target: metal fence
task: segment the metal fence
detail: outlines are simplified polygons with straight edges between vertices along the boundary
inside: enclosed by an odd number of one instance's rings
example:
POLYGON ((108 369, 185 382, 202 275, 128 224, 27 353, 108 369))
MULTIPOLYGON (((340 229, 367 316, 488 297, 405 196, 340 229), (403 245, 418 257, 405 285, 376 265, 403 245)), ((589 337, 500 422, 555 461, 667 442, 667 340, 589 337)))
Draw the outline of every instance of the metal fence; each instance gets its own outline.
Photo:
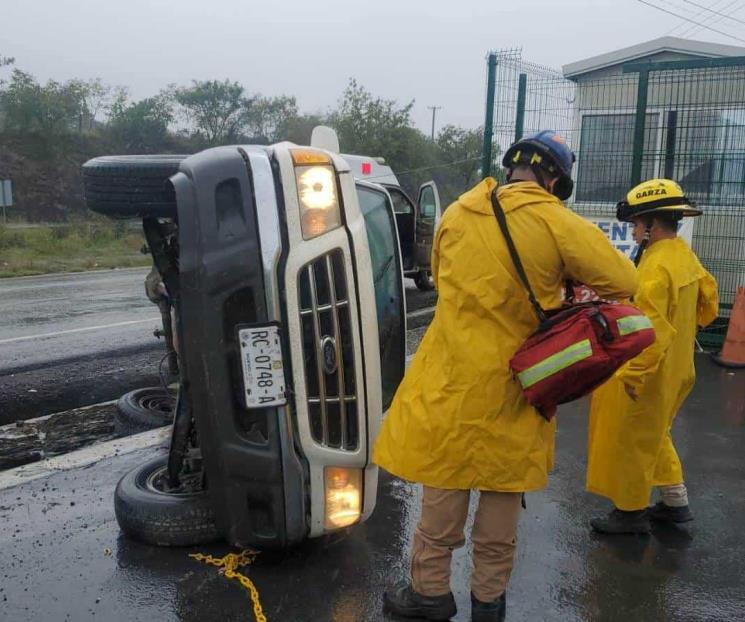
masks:
MULTIPOLYGON (((722 302, 722 318, 728 318, 737 286, 745 284, 745 57, 626 64, 615 71, 607 70, 567 80, 558 71, 523 61, 519 50, 505 50, 494 54, 493 120, 494 164, 500 163, 503 152, 516 137, 541 129, 555 129, 563 135, 577 155, 574 173, 575 191, 568 206, 586 217, 608 218, 614 216, 616 204, 634 184, 648 178, 661 177, 676 179, 705 212, 693 225, 693 249, 718 280, 722 302)), ((702 336, 715 345, 724 332, 724 321, 702 336)))

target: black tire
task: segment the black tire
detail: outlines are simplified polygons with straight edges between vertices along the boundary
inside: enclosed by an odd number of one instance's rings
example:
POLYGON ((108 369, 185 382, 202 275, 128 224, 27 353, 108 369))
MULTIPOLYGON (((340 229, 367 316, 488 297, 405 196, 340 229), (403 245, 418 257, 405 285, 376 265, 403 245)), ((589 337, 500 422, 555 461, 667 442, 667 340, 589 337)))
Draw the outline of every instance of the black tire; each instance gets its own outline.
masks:
POLYGON ((417 287, 420 291, 430 291, 434 289, 434 285, 429 272, 425 270, 420 270, 414 278, 415 283, 417 287))
POLYGON ((119 481, 115 491, 115 514, 121 530, 129 537, 151 545, 175 547, 208 544, 220 539, 215 520, 215 513, 206 490, 191 492, 165 492, 163 484, 167 481, 167 456, 161 456, 139 466, 128 473, 119 481))
POLYGON ((89 210, 117 219, 146 217, 176 217, 176 197, 172 186, 166 181, 178 171, 180 163, 188 156, 182 155, 136 155, 134 156, 108 156, 91 159, 82 166, 82 174, 86 204, 89 210))
POLYGON ((171 425, 173 421, 176 403, 176 397, 174 392, 166 390, 162 387, 158 386, 138 389, 125 394, 118 399, 115 415, 116 423, 125 430, 146 430, 171 425))

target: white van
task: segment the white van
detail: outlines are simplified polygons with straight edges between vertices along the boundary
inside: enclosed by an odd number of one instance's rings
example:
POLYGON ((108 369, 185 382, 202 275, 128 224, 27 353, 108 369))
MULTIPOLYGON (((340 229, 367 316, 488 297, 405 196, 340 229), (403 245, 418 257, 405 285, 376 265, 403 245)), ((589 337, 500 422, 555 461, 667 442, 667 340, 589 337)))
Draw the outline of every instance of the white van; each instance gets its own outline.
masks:
MULTIPOLYGON (((424 184, 419 189, 416 203, 406 194, 391 167, 386 164, 383 158, 358 155, 342 154, 356 179, 373 183, 383 187, 389 193, 394 207, 405 276, 413 279, 420 290, 430 290, 433 286, 431 278, 431 258, 434 235, 442 213, 438 190, 433 180, 424 184)), ((330 128, 316 127, 310 144, 339 154, 339 147, 335 132, 330 128)))

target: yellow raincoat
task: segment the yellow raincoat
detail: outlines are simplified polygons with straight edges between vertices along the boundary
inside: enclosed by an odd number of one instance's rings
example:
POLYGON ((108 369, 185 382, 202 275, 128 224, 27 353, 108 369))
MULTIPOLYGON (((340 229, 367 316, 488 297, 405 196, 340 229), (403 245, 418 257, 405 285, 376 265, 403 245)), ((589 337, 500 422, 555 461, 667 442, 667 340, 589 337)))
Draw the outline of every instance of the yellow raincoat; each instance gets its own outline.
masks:
POLYGON ((618 509, 629 511, 647 508, 652 487, 684 483, 682 469, 670 435, 672 421, 695 383, 694 348, 697 326, 707 326, 718 314, 717 282, 701 265, 698 259, 683 239, 676 238, 653 243, 645 253, 639 266, 640 288, 633 302, 652 320, 656 333, 655 343, 618 370, 613 378, 595 392, 591 403, 587 480, 587 491, 610 498, 618 509), (625 393, 624 383, 634 388, 639 398, 635 402, 625 393))
MULTIPOLYGON (((512 264, 507 247, 492 210, 490 195, 497 182, 489 177, 449 206, 437 230, 432 261, 433 275, 439 294, 435 315, 390 408, 374 450, 374 462, 401 478, 439 488, 521 492, 544 488, 553 460, 555 423, 548 423, 526 402, 507 364, 517 349, 537 328, 538 322, 512 264)), ((536 296, 545 309, 560 307, 565 277, 582 281, 607 297, 627 297, 636 292, 637 276, 632 263, 615 250, 597 227, 564 207, 562 203, 534 182, 519 182, 500 187, 498 196, 507 216, 508 224, 536 296)))

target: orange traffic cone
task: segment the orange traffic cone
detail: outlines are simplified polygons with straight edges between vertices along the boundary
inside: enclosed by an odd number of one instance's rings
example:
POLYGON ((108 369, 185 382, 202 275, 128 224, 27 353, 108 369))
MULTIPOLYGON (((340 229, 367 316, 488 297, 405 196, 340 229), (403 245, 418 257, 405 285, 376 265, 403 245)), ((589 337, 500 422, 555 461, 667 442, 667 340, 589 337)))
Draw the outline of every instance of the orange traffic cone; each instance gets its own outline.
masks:
POLYGON ((739 287, 736 293, 735 300, 730 318, 728 330, 724 345, 721 351, 713 356, 713 360, 722 366, 734 368, 745 368, 745 287, 739 287))

